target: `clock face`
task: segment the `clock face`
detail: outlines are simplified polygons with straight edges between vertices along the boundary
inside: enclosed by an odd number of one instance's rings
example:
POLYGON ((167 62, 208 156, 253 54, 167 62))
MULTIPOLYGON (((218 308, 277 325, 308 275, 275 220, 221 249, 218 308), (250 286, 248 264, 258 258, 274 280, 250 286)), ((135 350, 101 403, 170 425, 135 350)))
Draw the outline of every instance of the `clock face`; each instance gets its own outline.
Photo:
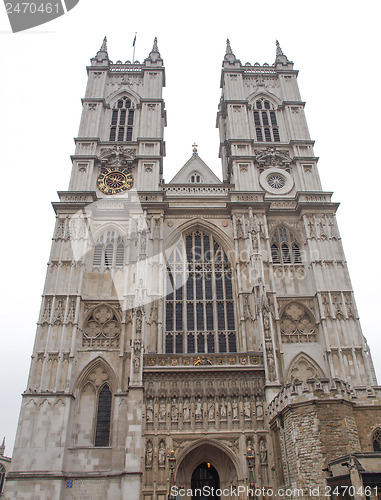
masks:
POLYGON ((121 193, 126 191, 132 188, 133 184, 133 177, 131 172, 127 168, 115 167, 108 167, 103 169, 101 174, 98 176, 97 183, 99 190, 106 194, 111 195, 121 193))

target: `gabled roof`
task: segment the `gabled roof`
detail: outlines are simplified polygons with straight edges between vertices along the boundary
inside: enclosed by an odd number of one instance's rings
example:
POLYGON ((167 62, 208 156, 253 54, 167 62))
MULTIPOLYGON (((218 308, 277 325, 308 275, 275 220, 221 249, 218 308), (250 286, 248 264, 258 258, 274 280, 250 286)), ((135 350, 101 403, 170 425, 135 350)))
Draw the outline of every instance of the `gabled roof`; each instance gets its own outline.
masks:
POLYGON ((197 152, 194 152, 190 159, 186 163, 180 170, 173 178, 170 182, 170 184, 191 184, 190 177, 193 173, 197 173, 201 176, 203 184, 221 184, 220 180, 213 172, 198 155, 197 152))

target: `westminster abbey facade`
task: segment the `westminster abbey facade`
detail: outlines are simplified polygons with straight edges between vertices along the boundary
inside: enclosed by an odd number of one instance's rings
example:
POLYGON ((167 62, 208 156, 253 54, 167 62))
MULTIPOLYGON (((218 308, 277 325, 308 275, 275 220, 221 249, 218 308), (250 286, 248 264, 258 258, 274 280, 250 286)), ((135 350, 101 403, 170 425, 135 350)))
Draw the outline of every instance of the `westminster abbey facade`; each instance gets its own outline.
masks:
POLYGON ((339 488, 341 498, 349 498, 344 487, 366 488, 367 498, 377 498, 381 453, 381 401, 370 353, 361 330, 335 214, 338 204, 331 201, 331 192, 323 191, 294 68, 277 42, 275 64, 243 64, 234 54, 228 40, 221 75, 222 92, 217 113, 223 181, 202 161, 194 144, 193 154, 168 184, 163 181, 165 107, 162 94, 166 73, 156 40, 145 62, 111 62, 105 40, 88 68, 88 81, 68 191, 59 191, 59 201, 53 203, 56 221, 28 383, 24 394, 11 469, 6 480, 5 499, 166 500, 170 498, 205 498, 189 490, 214 487, 215 498, 251 498, 248 486, 262 491, 258 498, 280 497, 279 490, 297 488, 314 498, 311 488, 339 488))

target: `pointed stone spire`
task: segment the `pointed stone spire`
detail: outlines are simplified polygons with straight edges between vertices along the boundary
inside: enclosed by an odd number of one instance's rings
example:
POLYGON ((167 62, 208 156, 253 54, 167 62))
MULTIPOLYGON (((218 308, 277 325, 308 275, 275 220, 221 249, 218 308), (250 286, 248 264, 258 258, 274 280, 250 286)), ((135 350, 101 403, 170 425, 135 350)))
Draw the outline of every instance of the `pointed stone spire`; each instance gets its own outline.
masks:
POLYGON ((163 61, 161 58, 160 53, 158 47, 157 37, 155 37, 152 49, 147 59, 145 60, 146 64, 152 65, 163 65, 163 61))
POLYGON ((233 53, 231 48, 230 41, 228 38, 226 41, 226 54, 231 54, 233 53))
POLYGON ((234 64, 238 62, 240 65, 240 63, 236 58, 236 57, 233 52, 230 44, 230 40, 228 38, 226 41, 226 51, 224 59, 224 66, 226 62, 227 63, 230 65, 234 64))
POLYGON ((2 445, 0 447, 0 456, 6 456, 4 455, 5 451, 5 438, 4 436, 2 443, 2 445))
POLYGON ((105 36, 103 40, 102 47, 101 45, 100 51, 106 52, 107 54, 107 37, 105 36))
POLYGON ((289 61, 287 57, 283 52, 281 48, 278 40, 276 40, 276 56, 275 65, 286 66, 291 65, 292 68, 293 64, 291 61, 289 61))
POLYGON ((108 64, 109 61, 107 49, 107 37, 105 36, 102 43, 101 47, 94 58, 91 59, 91 61, 92 65, 101 65, 108 64))

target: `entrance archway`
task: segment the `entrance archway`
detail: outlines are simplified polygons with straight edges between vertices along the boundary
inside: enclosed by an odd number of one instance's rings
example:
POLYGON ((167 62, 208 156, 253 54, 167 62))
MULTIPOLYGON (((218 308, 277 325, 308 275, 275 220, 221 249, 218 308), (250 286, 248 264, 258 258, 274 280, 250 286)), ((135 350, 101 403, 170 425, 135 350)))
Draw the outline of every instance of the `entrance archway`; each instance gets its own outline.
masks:
POLYGON ((204 462, 197 466, 193 472, 191 480, 191 489, 193 493, 192 500, 216 499, 220 500, 220 497, 216 495, 216 491, 220 489, 220 482, 218 473, 216 469, 210 463, 204 462))
MULTIPOLYGON (((181 500, 200 500, 206 497, 201 496, 191 497, 190 492, 197 481, 202 484, 213 486, 217 489, 226 490, 243 483, 242 474, 239 461, 231 448, 215 440, 204 440, 197 440, 183 449, 179 455, 175 475, 175 484, 187 491, 185 496, 181 500)), ((220 498, 216 496, 208 496, 207 500, 220 498)), ((231 500, 230 496, 224 496, 223 500, 231 500)))

